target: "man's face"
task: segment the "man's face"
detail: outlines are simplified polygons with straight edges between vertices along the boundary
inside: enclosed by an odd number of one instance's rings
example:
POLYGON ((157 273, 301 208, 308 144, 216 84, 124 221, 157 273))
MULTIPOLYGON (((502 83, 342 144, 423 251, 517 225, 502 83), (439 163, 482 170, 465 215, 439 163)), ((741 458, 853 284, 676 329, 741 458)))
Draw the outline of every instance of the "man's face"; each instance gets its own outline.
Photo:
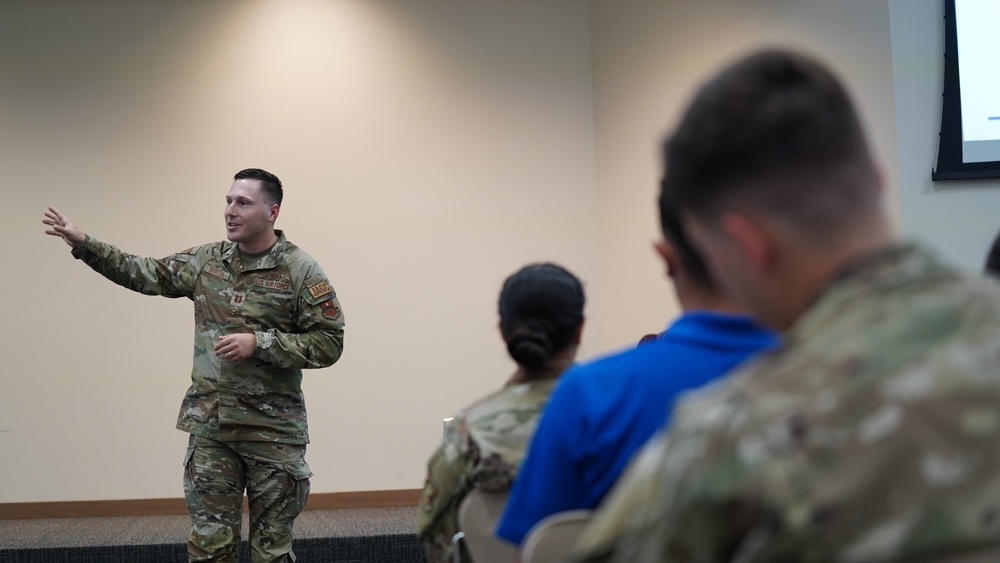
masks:
POLYGON ((226 223, 227 237, 230 241, 239 243, 241 247, 254 249, 260 243, 268 240, 273 230, 273 223, 277 216, 278 205, 268 205, 260 189, 260 181, 255 179, 239 179, 234 181, 226 197, 226 204, 224 216, 226 223))

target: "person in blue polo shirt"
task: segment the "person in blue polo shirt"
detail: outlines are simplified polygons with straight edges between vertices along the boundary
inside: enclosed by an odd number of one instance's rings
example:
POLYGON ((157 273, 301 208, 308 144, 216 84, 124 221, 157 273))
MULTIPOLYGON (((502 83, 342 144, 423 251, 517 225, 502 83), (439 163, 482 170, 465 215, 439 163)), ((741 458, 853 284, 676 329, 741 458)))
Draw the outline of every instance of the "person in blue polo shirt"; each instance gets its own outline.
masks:
POLYGON ((547 516, 566 510, 596 508, 637 450, 665 423, 676 395, 711 382, 761 350, 777 348, 779 336, 757 325, 750 316, 738 310, 713 284, 702 261, 686 240, 671 201, 665 200, 660 203, 661 224, 665 237, 656 246, 672 282, 684 313, 659 336, 636 347, 568 370, 558 383, 541 418, 496 530, 496 535, 519 546, 533 526, 547 516))

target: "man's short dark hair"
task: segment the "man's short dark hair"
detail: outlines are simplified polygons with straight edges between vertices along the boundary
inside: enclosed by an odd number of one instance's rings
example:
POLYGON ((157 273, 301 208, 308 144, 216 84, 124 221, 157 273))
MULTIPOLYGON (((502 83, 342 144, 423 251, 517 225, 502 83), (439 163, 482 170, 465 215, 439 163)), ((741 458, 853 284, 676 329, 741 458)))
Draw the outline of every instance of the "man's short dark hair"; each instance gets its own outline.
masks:
POLYGON ((281 205, 283 196, 283 190, 281 181, 273 174, 262 169, 254 168, 250 168, 239 171, 235 175, 233 180, 246 179, 260 180, 260 189, 266 200, 269 204, 274 204, 281 205))
POLYGON ((680 212, 672 191, 665 178, 661 184, 659 204, 660 223, 664 236, 674 249, 681 267, 689 278, 704 289, 715 290, 716 288, 700 255, 690 243, 683 229, 680 219, 680 212))
POLYGON ((878 202, 878 175, 870 155, 860 120, 845 88, 829 70, 816 61, 794 53, 772 50, 754 54, 733 64, 700 89, 672 136, 664 143, 663 155, 667 179, 678 205, 706 218, 716 215, 737 199, 808 226, 812 232, 835 229, 869 204, 878 202))

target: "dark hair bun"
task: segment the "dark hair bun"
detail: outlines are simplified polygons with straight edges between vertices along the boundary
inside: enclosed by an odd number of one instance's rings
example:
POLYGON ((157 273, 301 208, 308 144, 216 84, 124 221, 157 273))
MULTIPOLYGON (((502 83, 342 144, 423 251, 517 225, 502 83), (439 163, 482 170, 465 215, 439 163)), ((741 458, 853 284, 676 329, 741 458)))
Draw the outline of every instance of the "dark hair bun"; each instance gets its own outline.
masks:
POLYGON ((549 263, 528 265, 506 279, 501 292, 498 306, 501 322, 501 331, 507 343, 508 352, 517 363, 531 371, 546 367, 553 355, 567 348, 573 341, 583 320, 584 294, 582 284, 575 276, 560 266, 549 263))
POLYGON ((537 320, 525 320, 517 324, 508 336, 507 348, 510 355, 516 362, 530 369, 540 369, 546 365, 552 350, 552 345, 550 339, 551 325, 537 320))

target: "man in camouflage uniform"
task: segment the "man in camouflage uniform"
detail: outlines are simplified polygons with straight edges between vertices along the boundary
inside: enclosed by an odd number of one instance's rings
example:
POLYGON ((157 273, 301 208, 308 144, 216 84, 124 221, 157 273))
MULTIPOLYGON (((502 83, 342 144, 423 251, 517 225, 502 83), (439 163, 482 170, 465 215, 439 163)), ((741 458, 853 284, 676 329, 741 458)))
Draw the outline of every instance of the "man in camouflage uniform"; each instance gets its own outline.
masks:
POLYGON ((337 296, 319 264, 273 228, 283 199, 280 179, 257 168, 237 172, 226 200, 227 242, 207 244, 161 259, 135 257, 83 233, 54 207, 45 212, 46 234, 60 237, 73 248, 72 255, 117 284, 142 294, 189 298, 194 302, 196 323, 192 383, 181 405, 177 428, 191 433, 185 459, 184 489, 193 522, 188 545, 189 560, 236 562, 239 556, 242 500, 245 489, 250 509, 250 548, 254 562, 295 561, 291 548, 293 521, 303 508, 308 495, 310 472, 304 458, 308 437, 305 406, 301 388, 302 369, 327 367, 338 360, 343 350, 344 320, 337 296))
POLYGON ((854 108, 837 78, 815 61, 786 52, 763 52, 737 62, 702 88, 664 148, 666 171, 663 189, 684 208, 684 225, 723 289, 767 324, 784 332, 786 345, 726 379, 681 400, 667 433, 654 439, 631 466, 574 550, 577 561, 822 562, 916 561, 955 556, 948 561, 996 561, 1000 555, 1000 292, 994 284, 959 275, 919 245, 896 243, 881 206, 879 179, 854 108))
MULTIPOLYGON (((560 373, 570 364, 568 360, 549 367, 547 374, 527 382, 520 381, 517 376, 504 388, 482 399, 458 414, 446 425, 444 440, 429 460, 427 480, 419 502, 417 531, 425 545, 429 562, 452 562, 452 538, 458 531, 457 511, 462 500, 473 488, 501 492, 509 490, 526 453, 527 444, 535 430, 542 410, 560 373)), ((468 553, 463 550, 461 554, 462 562, 471 562, 468 553)))

